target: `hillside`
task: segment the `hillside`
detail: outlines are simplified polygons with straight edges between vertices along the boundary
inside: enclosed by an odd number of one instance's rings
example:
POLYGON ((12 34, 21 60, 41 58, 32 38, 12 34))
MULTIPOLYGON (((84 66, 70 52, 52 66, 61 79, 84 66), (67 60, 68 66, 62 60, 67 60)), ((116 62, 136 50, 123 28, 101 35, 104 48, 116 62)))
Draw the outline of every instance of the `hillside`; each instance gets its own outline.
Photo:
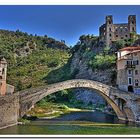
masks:
MULTIPOLYGON (((4 30, 0 30, 0 57, 4 57, 7 59, 8 63, 8 71, 7 82, 15 86, 16 91, 28 88, 43 85, 48 83, 42 79, 47 76, 47 74, 54 70, 58 69, 66 64, 70 56, 68 45, 67 47, 64 43, 65 42, 56 41, 55 39, 47 37, 46 35, 44 36, 30 35, 26 33, 21 32, 17 30, 16 32, 12 31, 4 30)), ((57 75, 57 77, 55 77, 59 79, 62 75, 57 75)), ((53 78, 54 74, 53 76, 52 74, 52 80, 53 78)))

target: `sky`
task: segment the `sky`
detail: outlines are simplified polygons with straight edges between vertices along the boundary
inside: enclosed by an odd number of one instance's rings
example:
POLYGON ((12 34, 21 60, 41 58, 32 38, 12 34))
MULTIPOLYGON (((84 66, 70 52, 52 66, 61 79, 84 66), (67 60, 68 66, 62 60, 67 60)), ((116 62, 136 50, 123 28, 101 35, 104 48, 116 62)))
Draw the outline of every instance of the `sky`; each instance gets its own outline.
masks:
POLYGON ((127 23, 128 21, 128 15, 134 15, 135 13, 137 20, 137 32, 140 33, 140 6, 116 6, 98 6, 94 5, 78 6, 66 5, 68 6, 62 5, 64 6, 50 5, 31 6, 24 5, 26 6, 2 6, 1 4, 0 9, 0 29, 6 29, 14 31, 18 29, 21 31, 33 34, 42 35, 46 35, 53 38, 57 40, 65 40, 65 41, 68 46, 72 46, 76 44, 78 41, 80 36, 84 34, 88 34, 99 35, 99 26, 101 26, 105 21, 105 16, 108 15, 113 15, 113 22, 116 23, 127 23))

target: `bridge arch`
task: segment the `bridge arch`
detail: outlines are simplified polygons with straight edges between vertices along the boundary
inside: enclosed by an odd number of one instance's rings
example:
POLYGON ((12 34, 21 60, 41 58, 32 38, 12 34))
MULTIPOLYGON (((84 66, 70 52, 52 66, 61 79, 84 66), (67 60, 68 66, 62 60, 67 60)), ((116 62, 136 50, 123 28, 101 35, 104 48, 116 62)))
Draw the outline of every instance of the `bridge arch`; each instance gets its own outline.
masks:
POLYGON ((42 99, 48 95, 65 89, 80 88, 86 88, 100 91, 100 95, 107 101, 110 106, 111 104, 111 106, 115 112, 118 118, 122 120, 126 120, 127 119, 126 115, 113 100, 110 96, 111 96, 111 90, 110 86, 103 84, 99 82, 88 80, 79 79, 75 79, 73 80, 69 80, 62 82, 61 82, 54 84, 49 85, 38 88, 21 91, 19 94, 20 99, 19 100, 20 105, 19 116, 21 117, 26 114, 27 111, 35 104, 42 99))

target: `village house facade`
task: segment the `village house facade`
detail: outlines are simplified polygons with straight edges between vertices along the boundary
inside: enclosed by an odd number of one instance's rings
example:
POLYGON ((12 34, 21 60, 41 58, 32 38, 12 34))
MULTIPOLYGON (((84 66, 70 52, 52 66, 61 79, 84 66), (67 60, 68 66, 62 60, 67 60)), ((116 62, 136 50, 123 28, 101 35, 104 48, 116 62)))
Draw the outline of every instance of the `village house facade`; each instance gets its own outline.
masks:
POLYGON ((127 47, 120 49, 117 53, 117 84, 119 89, 126 91, 132 92, 136 94, 140 94, 140 46, 136 47, 130 46, 131 47, 127 47))
POLYGON ((103 41, 108 47, 112 42, 117 41, 123 39, 129 39, 131 37, 131 33, 136 33, 136 15, 129 15, 128 18, 128 23, 123 23, 115 24, 113 23, 113 19, 112 15, 108 15, 110 16, 106 16, 105 25, 104 23, 101 27, 100 25, 99 31, 99 35, 100 41, 103 41))
POLYGON ((7 63, 6 59, 2 58, 0 61, 0 95, 4 95, 7 94, 15 92, 14 91, 14 86, 10 85, 6 83, 7 73, 7 63))

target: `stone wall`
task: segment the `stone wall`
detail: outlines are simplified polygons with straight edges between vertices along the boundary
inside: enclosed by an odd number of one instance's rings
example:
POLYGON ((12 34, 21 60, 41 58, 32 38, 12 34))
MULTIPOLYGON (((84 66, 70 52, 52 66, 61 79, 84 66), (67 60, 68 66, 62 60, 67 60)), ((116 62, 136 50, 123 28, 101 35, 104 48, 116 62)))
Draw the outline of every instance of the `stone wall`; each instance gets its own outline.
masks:
POLYGON ((16 124, 17 124, 18 117, 19 111, 19 98, 18 93, 14 94, 10 94, 4 95, 5 96, 0 95, 0 129, 3 128, 16 124))
POLYGON ((107 104, 104 102, 106 102, 103 98, 98 92, 97 90, 93 90, 84 88, 81 88, 77 89, 73 89, 73 93, 74 91, 73 96, 76 100, 83 102, 82 103, 86 105, 91 104, 95 105, 97 107, 101 105, 102 104, 103 105, 107 104))

